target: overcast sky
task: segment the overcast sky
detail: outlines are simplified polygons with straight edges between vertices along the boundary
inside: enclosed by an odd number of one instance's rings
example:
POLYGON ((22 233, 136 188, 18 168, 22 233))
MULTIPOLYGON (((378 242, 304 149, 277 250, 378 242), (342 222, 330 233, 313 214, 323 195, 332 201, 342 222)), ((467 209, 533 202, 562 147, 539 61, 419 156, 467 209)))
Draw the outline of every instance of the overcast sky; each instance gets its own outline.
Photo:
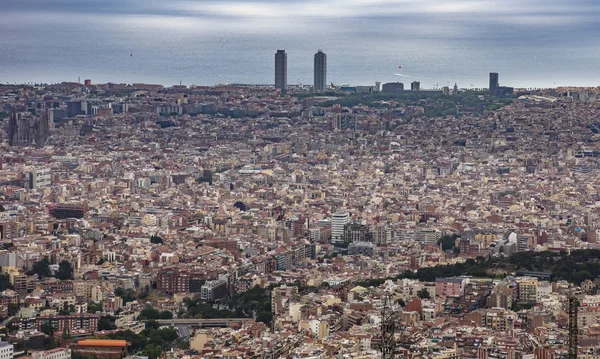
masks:
MULTIPOLYGON (((15 15, 28 16, 47 16, 48 21, 55 20, 56 16, 73 15, 101 18, 110 15, 159 17, 190 20, 207 18, 243 22, 254 22, 258 20, 267 25, 271 23, 279 25, 283 19, 287 23, 296 24, 317 19, 322 19, 378 17, 396 17, 410 19, 445 21, 459 21, 464 24, 488 23, 497 24, 510 24, 522 26, 566 26, 588 22, 598 22, 600 3, 595 0, 401 0, 312 0, 258 1, 241 0, 233 1, 178 0, 161 1, 155 0, 2 0, 2 11, 6 17, 15 19, 15 15)), ((160 20, 155 26, 161 26, 160 20)))
POLYGON ((440 77, 483 85, 487 71, 500 71, 513 83, 530 83, 534 80, 588 82, 599 72, 596 65, 600 60, 600 0, 244 0, 0 0, 0 50, 5 57, 0 59, 0 77, 13 78, 47 76, 49 68, 58 70, 52 79, 72 72, 86 72, 104 78, 108 67, 115 76, 133 74, 142 78, 161 73, 178 78, 195 73, 190 67, 205 64, 202 74, 218 73, 205 81, 219 81, 232 74, 228 81, 270 81, 272 52, 281 48, 288 50, 290 73, 296 74, 296 81, 309 81, 312 54, 320 47, 330 55, 331 77, 343 81, 364 81, 371 78, 386 80, 397 79, 390 69, 395 63, 412 66, 412 75, 436 85, 440 77), (115 63, 122 67, 111 68, 119 53, 144 53, 144 73, 139 64, 115 63), (248 57, 248 72, 265 71, 258 78, 250 73, 238 73, 240 53, 248 57))

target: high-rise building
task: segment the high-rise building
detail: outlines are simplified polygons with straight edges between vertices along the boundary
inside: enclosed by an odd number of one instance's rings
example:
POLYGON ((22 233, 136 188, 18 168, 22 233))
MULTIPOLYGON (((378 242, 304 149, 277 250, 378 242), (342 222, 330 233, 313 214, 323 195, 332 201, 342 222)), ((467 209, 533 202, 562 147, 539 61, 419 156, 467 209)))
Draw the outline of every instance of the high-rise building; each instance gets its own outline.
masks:
POLYGON ((287 85, 287 55, 284 50, 277 50, 277 53, 275 55, 275 87, 283 92, 285 92, 287 85))
POLYGON ((498 73, 490 73, 489 76, 489 95, 494 98, 497 94, 497 92, 499 84, 499 77, 498 73))
POLYGON ((81 109, 81 101, 70 101, 68 102, 67 103, 67 117, 74 117, 83 113, 81 109))
POLYGON ((327 78, 327 56, 321 49, 314 55, 314 91, 321 92, 325 90, 327 81, 326 76, 327 78))
POLYGON ((345 226, 349 221, 350 216, 349 212, 341 211, 333 214, 331 222, 331 232, 332 236, 331 243, 342 243, 344 240, 344 230, 345 226))
POLYGON ((411 84, 411 91, 420 91, 420 82, 416 81, 413 81, 411 84))

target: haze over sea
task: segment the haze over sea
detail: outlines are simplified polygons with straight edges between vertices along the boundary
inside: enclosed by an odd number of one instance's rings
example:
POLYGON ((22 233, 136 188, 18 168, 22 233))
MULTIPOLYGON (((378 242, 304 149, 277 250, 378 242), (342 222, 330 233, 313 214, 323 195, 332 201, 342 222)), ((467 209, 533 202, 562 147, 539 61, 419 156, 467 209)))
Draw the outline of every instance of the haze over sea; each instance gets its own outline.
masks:
POLYGON ((420 81, 424 87, 453 85, 456 81, 460 87, 486 87, 488 72, 499 72, 501 85, 520 87, 551 87, 563 85, 600 86, 600 2, 596 0, 309 0, 266 1, 254 0, 218 1, 187 0, 0 0, 0 83, 77 81, 89 78, 95 83, 112 82, 141 82, 171 85, 178 83, 208 85, 232 83, 272 84, 274 74, 274 52, 284 48, 288 54, 288 84, 312 84, 314 53, 320 48, 328 54, 328 82, 339 84, 368 85, 378 81, 420 81))

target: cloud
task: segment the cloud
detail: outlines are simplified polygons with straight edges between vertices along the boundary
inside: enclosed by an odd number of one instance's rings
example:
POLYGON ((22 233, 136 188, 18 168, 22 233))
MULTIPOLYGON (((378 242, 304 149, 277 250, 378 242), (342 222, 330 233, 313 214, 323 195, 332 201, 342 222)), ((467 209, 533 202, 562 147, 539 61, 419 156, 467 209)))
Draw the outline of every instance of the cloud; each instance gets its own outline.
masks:
MULTIPOLYGON (((34 11, 40 14, 67 16, 71 14, 113 20, 116 16, 143 26, 151 26, 159 28, 197 28, 203 26, 231 27, 241 29, 273 30, 290 31, 290 28, 309 29, 318 21, 333 20, 355 20, 374 17, 384 19, 395 18, 409 24, 423 27, 444 25, 451 30, 457 30, 456 27, 501 24, 528 27, 555 27, 586 24, 594 21, 600 13, 600 4, 590 0, 572 0, 568 2, 556 0, 288 0, 284 1, 272 0, 172 0, 168 1, 150 0, 3 0, 5 18, 30 15, 34 11)), ((350 22, 343 26, 353 26, 350 22)))

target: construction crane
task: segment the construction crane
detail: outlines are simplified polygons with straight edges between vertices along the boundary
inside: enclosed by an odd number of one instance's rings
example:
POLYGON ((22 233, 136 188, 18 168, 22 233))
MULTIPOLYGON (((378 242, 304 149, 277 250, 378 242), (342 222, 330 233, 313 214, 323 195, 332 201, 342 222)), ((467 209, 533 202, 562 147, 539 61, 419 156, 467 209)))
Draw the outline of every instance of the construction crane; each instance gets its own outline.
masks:
POLYGON ((578 355, 578 310, 579 302, 574 293, 572 291, 568 296, 568 316, 569 320, 568 325, 568 359, 577 359, 578 355))
POLYGON ((386 293, 384 299, 384 305, 382 309, 381 334, 381 347, 382 359, 395 359, 396 340, 395 342, 396 323, 398 319, 396 311, 395 311, 393 302, 389 293, 386 293))

